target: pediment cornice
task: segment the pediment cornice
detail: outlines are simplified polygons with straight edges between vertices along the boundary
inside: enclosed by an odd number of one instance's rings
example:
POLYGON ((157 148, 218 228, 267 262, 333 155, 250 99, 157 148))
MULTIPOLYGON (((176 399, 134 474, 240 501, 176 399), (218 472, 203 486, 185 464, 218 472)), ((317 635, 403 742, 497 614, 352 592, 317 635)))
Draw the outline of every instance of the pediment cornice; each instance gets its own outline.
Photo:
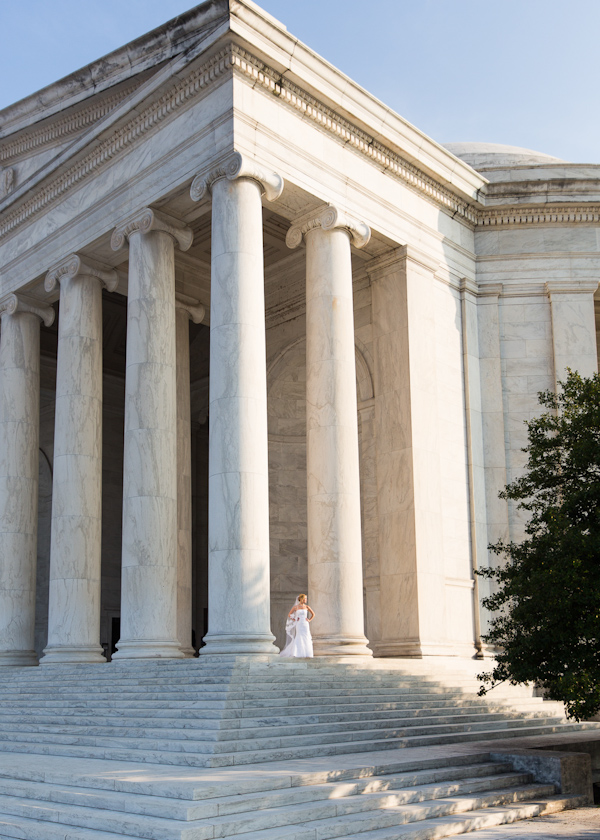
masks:
POLYGON ((141 79, 135 81, 105 96, 101 96, 70 112, 64 117, 50 121, 37 128, 20 132, 17 137, 13 137, 0 141, 0 166, 10 165, 24 157, 37 153, 47 147, 61 143, 73 136, 80 133, 99 121, 132 93, 139 86, 141 79))
MULTIPOLYGON (((219 83, 226 74, 231 73, 277 97, 283 106, 296 110, 322 130, 367 159, 380 170, 399 180, 443 211, 475 229, 508 225, 599 223, 600 205, 486 208, 483 195, 480 202, 467 201, 460 192, 434 178, 395 150, 336 112, 330 107, 267 65, 233 40, 223 44, 222 38, 204 60, 199 55, 183 68, 179 58, 176 73, 163 68, 161 86, 147 95, 143 92, 144 84, 129 95, 138 100, 128 115, 122 111, 128 106, 126 93, 117 105, 105 99, 107 121, 111 111, 119 111, 118 118, 102 132, 102 124, 87 146, 77 150, 71 162, 63 162, 33 185, 23 184, 23 192, 16 191, 4 200, 4 211, 0 220, 0 240, 48 209, 71 190, 77 188, 107 166, 118 156, 127 152, 212 86, 219 83)), ((26 135, 33 147, 37 137, 43 142, 42 127, 39 131, 26 135)), ((63 130, 77 130, 66 115, 63 130)), ((93 120, 93 104, 90 113, 87 119, 93 120)), ((61 120, 54 123, 60 131, 61 120)))

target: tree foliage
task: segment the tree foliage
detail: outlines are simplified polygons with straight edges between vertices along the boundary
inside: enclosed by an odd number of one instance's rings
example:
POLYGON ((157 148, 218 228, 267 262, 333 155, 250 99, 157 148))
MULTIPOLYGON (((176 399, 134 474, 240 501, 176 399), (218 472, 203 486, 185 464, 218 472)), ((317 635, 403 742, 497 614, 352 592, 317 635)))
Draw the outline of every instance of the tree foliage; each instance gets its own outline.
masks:
POLYGON ((570 370, 557 395, 550 391, 539 393, 539 402, 548 410, 528 423, 528 446, 523 450, 528 456, 525 473, 506 487, 500 497, 513 501, 529 515, 522 543, 500 541, 489 548, 507 560, 505 565, 477 572, 497 582, 496 592, 482 602, 494 614, 484 642, 500 648, 493 671, 479 676, 484 682, 479 694, 484 694, 496 683, 507 680, 514 684, 534 681, 542 686, 548 698, 565 702, 567 714, 580 721, 600 712, 600 374, 586 379, 570 370))

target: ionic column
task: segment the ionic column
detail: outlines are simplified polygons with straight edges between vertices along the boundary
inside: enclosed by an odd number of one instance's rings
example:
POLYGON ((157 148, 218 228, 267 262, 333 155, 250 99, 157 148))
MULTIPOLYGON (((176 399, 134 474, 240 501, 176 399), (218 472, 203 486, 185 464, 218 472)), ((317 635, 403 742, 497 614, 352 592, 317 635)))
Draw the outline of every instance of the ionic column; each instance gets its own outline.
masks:
POLYGON ((116 272, 87 265, 77 254, 72 254, 49 271, 45 283, 46 292, 51 292, 60 284, 60 300, 57 365, 49 594, 48 643, 40 664, 106 662, 100 644, 102 489, 102 287, 114 292, 118 283, 116 272))
POLYGON ((298 247, 304 237, 306 245, 307 446, 308 492, 308 566, 309 600, 316 613, 313 636, 315 652, 320 655, 371 655, 364 632, 359 463, 351 255, 350 246, 361 247, 370 239, 370 229, 330 205, 289 229, 286 241, 290 248, 298 247))
POLYGON ((190 394, 189 320, 199 323, 204 319, 205 308, 194 301, 177 296, 176 301, 176 379, 177 401, 177 510, 178 530, 177 553, 178 560, 177 585, 177 637, 184 657, 194 657, 195 651, 191 643, 192 627, 192 485, 191 462, 191 417, 190 394))
POLYGON ((177 460, 175 286, 174 252, 175 242, 184 251, 190 247, 193 237, 191 231, 177 220, 146 207, 126 220, 113 231, 111 245, 116 251, 129 241, 129 261, 125 409, 121 624, 121 636, 114 659, 141 658, 182 658, 177 635, 177 460))
POLYGON ((555 384, 567 378, 567 367, 579 372, 582 377, 592 376, 598 369, 598 363, 594 306, 594 294, 598 287, 597 281, 547 281, 546 292, 550 300, 551 310, 555 384))
POLYGON ((212 207, 209 432, 209 631, 200 654, 266 654, 278 652, 270 628, 269 523, 266 358, 262 216, 262 193, 269 200, 275 200, 284 188, 282 179, 236 154, 206 177, 198 176, 192 184, 192 198, 199 201, 209 189, 212 193, 212 207))
POLYGON ((40 318, 48 327, 54 322, 54 310, 21 294, 11 294, 0 301, 1 328, 0 341, 0 665, 37 665, 37 658, 34 650, 37 541, 40 354, 39 344, 40 318))

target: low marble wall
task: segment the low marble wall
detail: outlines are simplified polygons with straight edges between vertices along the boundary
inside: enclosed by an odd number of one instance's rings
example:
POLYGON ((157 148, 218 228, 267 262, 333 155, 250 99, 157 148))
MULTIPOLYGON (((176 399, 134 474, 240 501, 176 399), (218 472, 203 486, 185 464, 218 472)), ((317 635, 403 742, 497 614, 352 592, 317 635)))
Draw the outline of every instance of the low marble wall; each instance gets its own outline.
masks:
MULTIPOLYGON (((593 805, 592 768, 591 755, 587 752, 563 752, 560 745, 554 745, 544 749, 499 750, 490 754, 493 761, 509 762, 515 770, 530 773, 536 782, 554 784, 563 795, 571 795, 582 796, 586 801, 581 804, 593 805)), ((582 749, 584 744, 570 744, 575 749, 582 749)))

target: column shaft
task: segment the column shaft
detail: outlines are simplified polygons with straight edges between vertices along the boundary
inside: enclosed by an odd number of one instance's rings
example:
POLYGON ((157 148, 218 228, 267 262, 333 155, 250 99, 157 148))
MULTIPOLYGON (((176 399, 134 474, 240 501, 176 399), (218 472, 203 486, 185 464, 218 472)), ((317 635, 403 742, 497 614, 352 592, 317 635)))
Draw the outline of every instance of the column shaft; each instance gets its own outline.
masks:
POLYGON ((129 232, 129 268, 124 460, 121 635, 115 659, 131 658, 182 657, 177 636, 177 506, 176 377, 174 258, 174 238, 164 230, 143 230, 138 227, 129 232))
POLYGON ((105 662, 100 643, 102 470, 102 283, 97 277, 86 275, 65 276, 61 280, 57 366, 49 599, 48 642, 41 664, 72 662, 105 662))
POLYGON ((371 655, 364 632, 360 497, 355 356, 350 235, 345 229, 326 230, 318 226, 305 234, 307 247, 306 288, 307 360, 307 457, 308 479, 308 573, 310 602, 316 613, 314 641, 315 653, 334 655, 358 654, 371 655))
POLYGON ((212 187, 212 209, 209 482, 209 630, 201 654, 252 654, 275 653, 270 625, 268 457, 263 253, 261 187, 257 181, 246 178, 231 180, 220 178, 212 187))
POLYGON ((39 383, 40 371, 39 340, 40 324, 38 316, 29 312, 6 312, 2 314, 0 344, 0 665, 37 665, 37 658, 34 649, 37 536, 39 422, 39 383))
POLYGON ((192 514, 191 436, 190 375, 189 340, 189 314, 186 309, 176 308, 176 357, 177 423, 177 503, 178 537, 177 549, 178 559, 177 586, 177 635, 183 655, 187 657, 194 656, 194 649, 191 644, 192 624, 192 514))

